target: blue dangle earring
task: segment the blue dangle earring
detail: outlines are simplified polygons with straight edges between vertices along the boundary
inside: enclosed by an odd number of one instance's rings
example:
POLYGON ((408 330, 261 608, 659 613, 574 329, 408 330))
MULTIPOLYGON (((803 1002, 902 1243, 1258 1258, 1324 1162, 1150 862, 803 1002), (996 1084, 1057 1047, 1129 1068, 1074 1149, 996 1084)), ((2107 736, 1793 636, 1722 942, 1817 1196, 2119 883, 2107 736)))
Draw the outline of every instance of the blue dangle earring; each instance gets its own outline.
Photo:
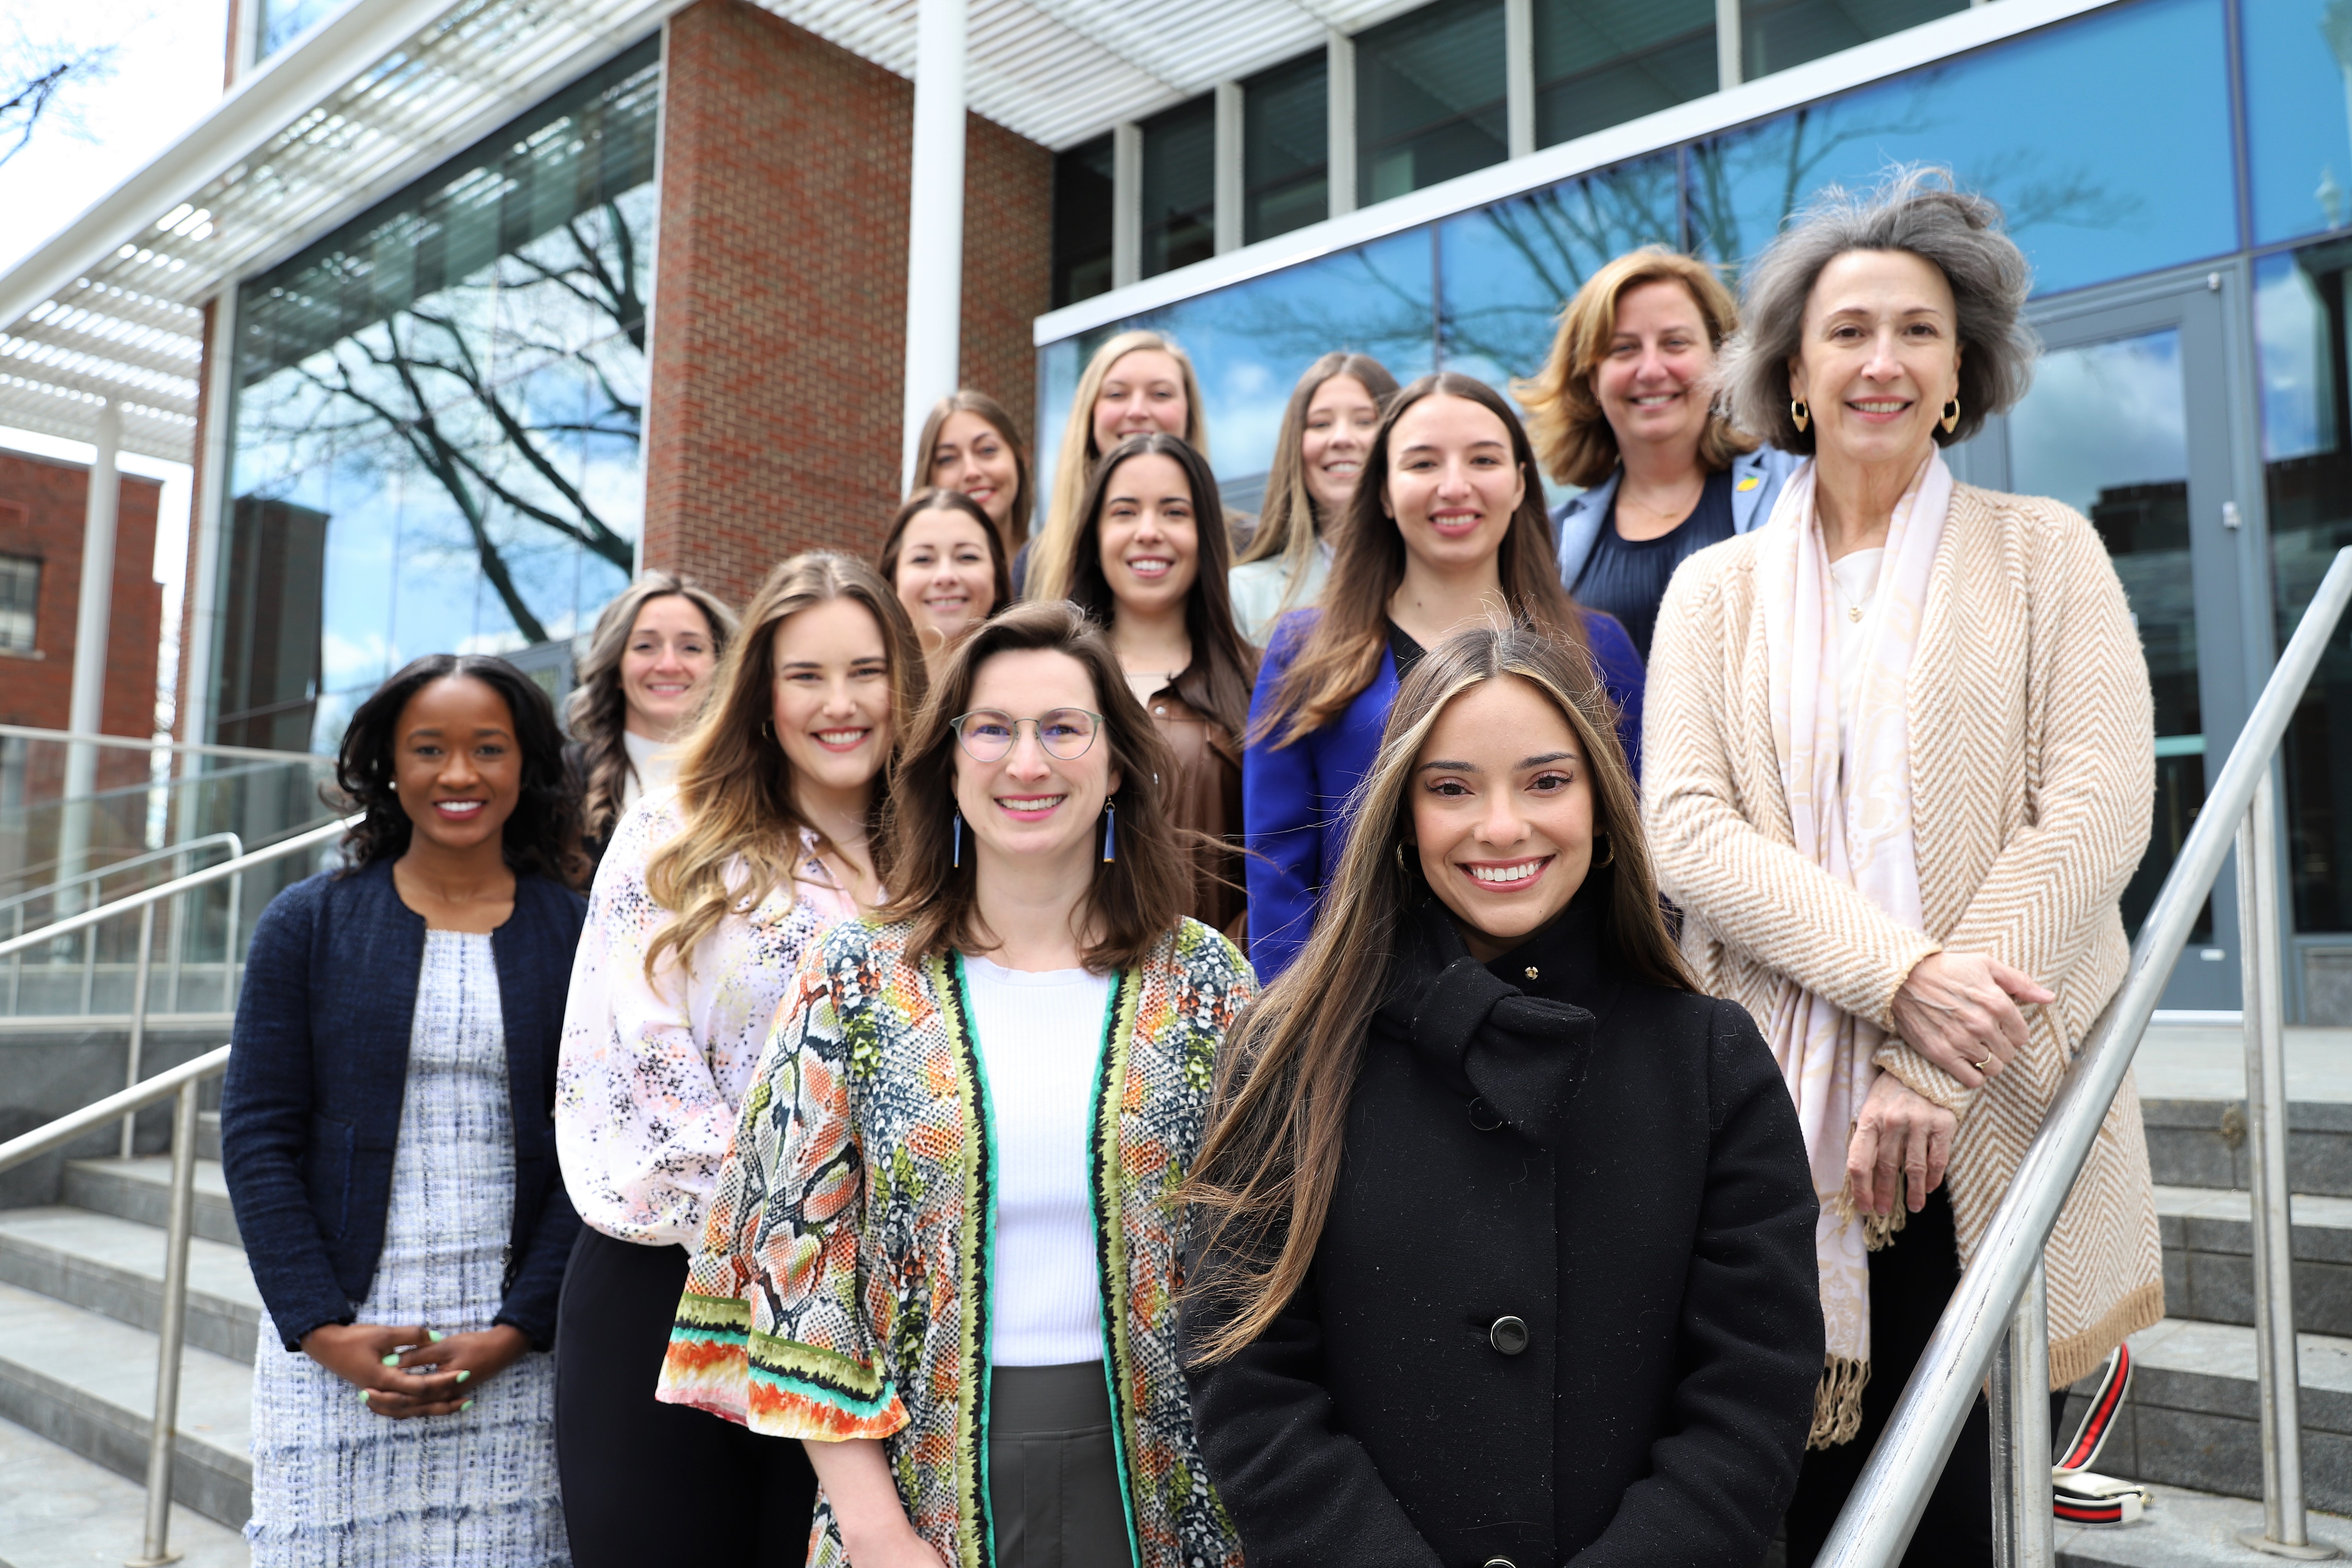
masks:
POLYGON ((1107 799, 1104 813, 1105 830, 1103 837, 1102 860, 1107 863, 1115 861, 1115 801, 1107 799))
POLYGON ((951 814, 951 835, 952 838, 951 867, 960 868, 961 863, 961 819, 960 810, 953 810, 951 814))

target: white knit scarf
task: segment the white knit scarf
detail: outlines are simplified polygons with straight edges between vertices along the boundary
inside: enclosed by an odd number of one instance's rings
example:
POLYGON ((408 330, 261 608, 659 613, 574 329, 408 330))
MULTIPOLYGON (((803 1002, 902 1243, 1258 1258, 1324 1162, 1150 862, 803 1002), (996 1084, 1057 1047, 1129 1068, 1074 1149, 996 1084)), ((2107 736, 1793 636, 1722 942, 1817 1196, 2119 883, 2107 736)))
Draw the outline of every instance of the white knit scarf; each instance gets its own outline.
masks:
MULTIPOLYGON (((1932 453, 1894 509, 1875 592, 1864 618, 1864 652, 1856 677, 1850 751, 1841 741, 1836 594, 1816 514, 1815 466, 1808 461, 1789 479, 1758 542, 1758 586, 1765 615, 1774 743, 1798 852, 1907 928, 1925 930, 1912 818, 1906 688, 1924 617, 1932 570, 1954 489, 1941 457, 1932 453)), ((1857 1429, 1870 1353, 1866 1227, 1846 1192, 1845 1160, 1853 1123, 1879 1071, 1872 1061, 1884 1032, 1792 984, 1783 988, 1767 1034, 1799 1114, 1822 1210, 1815 1233, 1828 1355, 1811 1440, 1816 1447, 1851 1440, 1857 1429)))

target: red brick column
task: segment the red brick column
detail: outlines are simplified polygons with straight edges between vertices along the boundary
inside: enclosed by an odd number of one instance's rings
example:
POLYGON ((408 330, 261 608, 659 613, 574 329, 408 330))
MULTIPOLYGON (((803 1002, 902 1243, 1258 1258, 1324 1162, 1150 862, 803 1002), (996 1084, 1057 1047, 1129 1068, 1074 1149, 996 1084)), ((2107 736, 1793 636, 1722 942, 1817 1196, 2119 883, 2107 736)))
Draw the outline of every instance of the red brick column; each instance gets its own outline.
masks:
MULTIPOLYGON (((660 228, 646 436, 646 562, 690 573, 740 604, 775 560, 814 545, 870 552, 898 498, 911 83, 739 0, 701 0, 671 20, 667 46, 660 228)), ((1049 298, 1051 153, 975 117, 968 156, 964 375, 1025 416, 1034 395, 1029 322, 1049 298)))

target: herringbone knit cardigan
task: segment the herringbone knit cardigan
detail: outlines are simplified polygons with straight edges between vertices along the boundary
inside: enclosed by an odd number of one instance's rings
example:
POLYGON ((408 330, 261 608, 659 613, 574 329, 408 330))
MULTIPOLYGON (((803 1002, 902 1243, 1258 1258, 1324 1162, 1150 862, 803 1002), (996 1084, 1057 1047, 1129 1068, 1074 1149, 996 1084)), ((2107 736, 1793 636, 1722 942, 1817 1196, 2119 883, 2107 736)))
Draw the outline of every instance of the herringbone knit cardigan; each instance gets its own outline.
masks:
MULTIPOLYGON (((1685 911, 1683 948, 1707 992, 1742 1003, 1769 1033, 1775 1008, 1800 986, 1890 1032, 1877 1064, 1960 1119, 1947 1178, 1965 1267, 2091 1025, 2122 982, 2129 952, 2117 902, 2148 841, 2153 794, 2152 702, 2146 664, 2121 585, 2095 532, 2063 503, 1956 486, 1911 668, 1906 700, 1918 870, 1927 934, 1906 929, 1796 851, 1771 730, 1764 612, 1756 592, 1756 532, 1696 553, 1676 574, 1660 609, 1647 687, 1645 820, 1663 889, 1685 911), (2025 1010, 2030 1039, 2000 1076, 1973 1092, 1891 1034, 1893 996, 1919 959, 1942 949, 1988 953, 2043 983, 2058 1000, 2025 1010)), ((2121 1340, 2163 1315, 2160 1250, 2136 1084, 2126 1079, 2046 1248, 2053 1388, 2084 1376, 2121 1340)))

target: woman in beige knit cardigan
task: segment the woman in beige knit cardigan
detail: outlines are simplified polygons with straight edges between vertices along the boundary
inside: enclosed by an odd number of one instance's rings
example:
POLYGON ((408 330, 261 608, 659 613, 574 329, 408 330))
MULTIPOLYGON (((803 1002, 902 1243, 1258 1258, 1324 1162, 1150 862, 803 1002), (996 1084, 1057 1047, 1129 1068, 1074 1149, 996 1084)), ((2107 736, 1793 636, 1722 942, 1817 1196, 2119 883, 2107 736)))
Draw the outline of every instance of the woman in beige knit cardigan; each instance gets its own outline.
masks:
MULTIPOLYGON (((1660 611, 1649 678, 1645 819, 1664 890, 1685 910, 1684 948, 1707 991, 1745 1004, 1770 1041, 1802 1121, 1823 1212, 1816 1237, 1828 1352, 1810 1447, 1787 1523, 1790 1568, 1811 1563, 2091 1023, 2120 984, 2128 952, 2117 901, 2148 839, 2153 780, 2151 699, 2145 663, 2119 580, 2086 520, 2063 504, 1955 484, 1937 451, 2016 401, 2029 381, 2035 343, 2021 318, 2029 268, 1990 204, 1915 171, 1861 198, 1832 190, 1749 269, 1742 331, 1726 353, 1724 395, 1736 423, 1781 449, 1812 456, 1787 482, 1768 525, 1693 556, 1675 575, 1660 611)), ((2136 1092, 2126 1080, 2047 1247, 2053 1386, 2063 1388, 2162 1313, 2161 1260, 2136 1092)), ((1914 1539, 1909 1567, 1990 1562, 1989 1464, 1981 1399, 1914 1539)))

